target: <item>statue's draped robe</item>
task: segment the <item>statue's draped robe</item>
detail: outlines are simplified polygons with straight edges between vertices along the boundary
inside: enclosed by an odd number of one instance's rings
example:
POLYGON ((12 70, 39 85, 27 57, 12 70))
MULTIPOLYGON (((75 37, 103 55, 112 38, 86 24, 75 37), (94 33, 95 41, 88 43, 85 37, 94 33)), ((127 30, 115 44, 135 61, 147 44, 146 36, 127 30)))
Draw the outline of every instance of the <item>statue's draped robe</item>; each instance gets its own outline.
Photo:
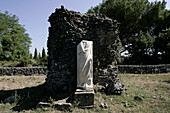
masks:
POLYGON ((93 87, 93 43, 92 41, 88 41, 84 40, 80 42, 77 47, 77 87, 79 88, 88 89, 92 89, 93 87))

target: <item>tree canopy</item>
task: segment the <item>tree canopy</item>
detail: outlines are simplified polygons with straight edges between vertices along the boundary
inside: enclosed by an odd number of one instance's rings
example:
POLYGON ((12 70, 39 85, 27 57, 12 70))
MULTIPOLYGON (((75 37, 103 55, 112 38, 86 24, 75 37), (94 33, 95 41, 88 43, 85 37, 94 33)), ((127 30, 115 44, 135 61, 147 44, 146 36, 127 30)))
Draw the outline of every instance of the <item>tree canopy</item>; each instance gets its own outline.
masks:
POLYGON ((19 18, 15 15, 10 14, 6 11, 5 13, 1 13, 0 11, 0 61, 19 61, 23 59, 26 59, 30 57, 29 53, 29 49, 31 45, 31 39, 26 31, 23 26, 19 24, 19 18))
POLYGON ((170 57, 169 50, 170 40, 169 42, 170 33, 169 35, 170 23, 170 10, 166 10, 166 4, 165 0, 161 1, 150 2, 147 0, 104 0, 101 4, 96 6, 89 9, 87 13, 98 13, 107 14, 105 15, 115 20, 116 20, 120 23, 120 27, 119 29, 120 33, 119 35, 122 43, 122 47, 121 51, 122 53, 126 51, 128 51, 128 57, 126 57, 124 63, 127 64, 151 64, 166 63, 170 63, 170 60, 164 60, 168 57, 170 57), (154 61, 150 60, 154 58, 154 61))

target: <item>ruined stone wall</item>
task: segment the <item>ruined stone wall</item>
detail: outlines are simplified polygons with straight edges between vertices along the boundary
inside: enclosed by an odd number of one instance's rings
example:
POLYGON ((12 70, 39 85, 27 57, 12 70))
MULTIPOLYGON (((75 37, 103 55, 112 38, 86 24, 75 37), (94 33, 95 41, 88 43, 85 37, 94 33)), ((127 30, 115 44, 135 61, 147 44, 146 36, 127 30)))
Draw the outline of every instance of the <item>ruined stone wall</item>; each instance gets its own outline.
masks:
POLYGON ((0 76, 8 76, 23 75, 27 76, 36 75, 47 75, 47 68, 45 67, 1 67, 0 70, 0 76))
MULTIPOLYGON (((83 14, 72 11, 67 10, 62 5, 61 9, 56 9, 54 13, 53 12, 49 18, 50 25, 49 29, 48 46, 48 70, 49 70, 46 81, 46 85, 49 92, 53 92, 57 94, 64 92, 68 94, 74 92, 76 88, 77 61, 76 63, 77 52, 76 54, 77 46, 81 40, 86 40, 93 41, 94 67, 94 84, 100 79, 104 79, 111 80, 114 85, 119 86, 111 91, 115 93, 120 93, 122 86, 117 76, 117 72, 118 72, 116 64, 117 64, 116 60, 116 56, 118 49, 119 43, 120 41, 118 37, 118 22, 114 20, 114 21, 101 14, 97 15, 91 14, 83 14)), ((64 95, 65 93, 61 94, 64 95)))

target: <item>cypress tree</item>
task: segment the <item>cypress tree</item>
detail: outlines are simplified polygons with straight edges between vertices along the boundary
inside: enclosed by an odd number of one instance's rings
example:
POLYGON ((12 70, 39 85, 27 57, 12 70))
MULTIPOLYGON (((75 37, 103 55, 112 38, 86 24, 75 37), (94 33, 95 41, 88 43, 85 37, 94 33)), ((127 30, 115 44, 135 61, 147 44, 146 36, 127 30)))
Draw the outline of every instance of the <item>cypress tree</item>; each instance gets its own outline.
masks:
POLYGON ((35 48, 34 55, 34 59, 37 59, 38 55, 37 57, 37 48, 35 48))
POLYGON ((41 54, 39 52, 38 59, 41 60, 41 54))
POLYGON ((46 57, 46 53, 44 48, 43 47, 42 54, 42 58, 45 59, 46 57))

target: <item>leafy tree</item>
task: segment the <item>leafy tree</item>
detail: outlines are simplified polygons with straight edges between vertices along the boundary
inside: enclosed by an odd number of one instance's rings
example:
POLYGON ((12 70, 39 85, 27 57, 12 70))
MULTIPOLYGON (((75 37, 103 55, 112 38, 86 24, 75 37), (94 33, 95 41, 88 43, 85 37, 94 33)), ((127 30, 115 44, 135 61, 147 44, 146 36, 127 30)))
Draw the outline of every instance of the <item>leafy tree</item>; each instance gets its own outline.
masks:
POLYGON ((34 55, 34 59, 37 59, 38 58, 37 49, 38 48, 35 48, 34 55))
POLYGON ((154 50, 155 48, 154 52, 155 58, 158 58, 154 60, 156 60, 160 63, 166 63, 164 64, 169 63, 170 63, 170 28, 165 30, 164 30, 160 33, 159 34, 157 38, 155 39, 154 46, 154 50))
MULTIPOLYGON (((158 57, 158 53, 159 53, 158 49, 157 49, 153 47, 157 47, 152 44, 156 44, 154 41, 158 40, 160 36, 159 36, 161 32, 167 30, 165 29, 170 28, 170 15, 170 11, 165 9, 166 4, 165 0, 161 1, 150 2, 147 0, 104 0, 101 4, 96 6, 89 9, 87 13, 102 13, 111 18, 114 20, 116 20, 120 23, 120 27, 119 29, 120 33, 119 35, 122 43, 122 47, 121 51, 122 53, 126 51, 128 51, 129 55, 129 58, 127 58, 131 64, 142 64, 149 63, 153 64, 154 63, 159 63, 157 62, 147 62, 152 58, 158 57)), ((165 36, 165 33, 160 35, 165 36)), ((164 38, 160 38, 164 40, 166 39, 164 38)))
POLYGON ((32 53, 30 53, 30 59, 32 59, 32 53))
POLYGON ((6 11, 5 13, 1 13, 0 11, 0 60, 3 61, 21 61, 23 59, 29 59, 29 48, 31 45, 31 38, 29 38, 29 36, 26 32, 26 31, 23 26, 19 24, 19 18, 15 15, 10 14, 6 11))
POLYGON ((97 6, 93 8, 89 9, 88 13, 98 13, 99 10, 101 12, 99 13, 107 14, 105 15, 111 18, 116 20, 121 23, 120 26, 120 38, 121 40, 125 40, 127 37, 131 36, 138 30, 137 27, 139 26, 138 24, 142 17, 144 10, 146 10, 147 7, 148 6, 146 5, 150 3, 146 0, 107 0, 98 6, 97 6))
POLYGON ((148 33, 150 32, 145 33, 141 31, 137 36, 131 37, 130 36, 129 45, 124 47, 126 48, 126 49, 130 55, 130 57, 124 60, 126 61, 123 61, 127 64, 149 64, 153 62, 152 60, 148 60, 153 54, 153 50, 152 52, 154 40, 156 40, 148 33), (132 56, 134 57, 131 57, 132 56))

